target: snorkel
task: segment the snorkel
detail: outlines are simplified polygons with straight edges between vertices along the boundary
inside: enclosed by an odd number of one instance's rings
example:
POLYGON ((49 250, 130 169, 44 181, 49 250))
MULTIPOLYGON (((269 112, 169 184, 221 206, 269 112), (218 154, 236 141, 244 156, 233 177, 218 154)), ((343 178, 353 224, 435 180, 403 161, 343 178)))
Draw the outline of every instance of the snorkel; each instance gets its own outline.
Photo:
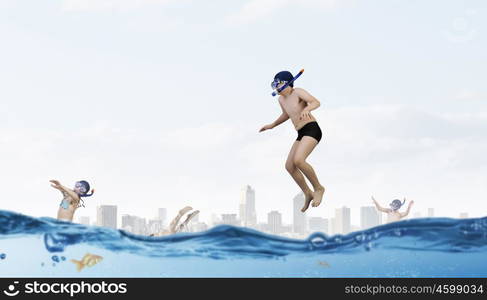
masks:
POLYGON ((391 209, 395 211, 399 209, 404 205, 406 200, 404 199, 402 203, 401 202, 399 199, 394 199, 396 200, 393 200, 390 204, 391 209))
POLYGON ((273 97, 277 95, 291 84, 297 79, 301 76, 304 71, 304 69, 301 69, 296 76, 294 76, 292 80, 288 81, 279 81, 275 79, 271 84, 271 87, 275 90, 271 93, 273 97), (285 84, 283 86, 279 87, 278 86, 280 82, 285 82, 285 84))

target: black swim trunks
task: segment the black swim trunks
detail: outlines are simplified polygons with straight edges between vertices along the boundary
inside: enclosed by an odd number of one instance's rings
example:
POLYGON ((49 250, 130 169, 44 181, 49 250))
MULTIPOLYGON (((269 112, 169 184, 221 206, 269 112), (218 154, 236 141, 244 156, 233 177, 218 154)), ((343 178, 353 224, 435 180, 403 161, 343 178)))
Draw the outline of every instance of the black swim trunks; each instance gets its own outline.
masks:
POLYGON ((298 136, 296 140, 300 141, 303 136, 309 136, 315 138, 318 142, 320 141, 322 136, 322 132, 317 122, 313 121, 306 124, 300 129, 298 131, 298 136))

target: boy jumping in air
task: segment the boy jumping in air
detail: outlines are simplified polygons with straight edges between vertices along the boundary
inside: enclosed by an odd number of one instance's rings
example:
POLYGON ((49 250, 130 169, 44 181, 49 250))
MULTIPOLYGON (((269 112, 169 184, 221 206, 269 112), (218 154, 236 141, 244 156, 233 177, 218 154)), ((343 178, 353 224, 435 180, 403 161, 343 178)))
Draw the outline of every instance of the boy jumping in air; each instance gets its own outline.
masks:
POLYGON ((278 90, 289 82, 291 82, 288 86, 278 93, 280 98, 278 100, 281 107, 282 113, 273 123, 264 126, 258 131, 261 132, 273 128, 284 122, 290 118, 298 134, 296 141, 293 144, 287 158, 285 166, 287 170, 303 192, 305 196, 305 202, 301 211, 305 212, 308 208, 311 202, 313 207, 320 206, 325 189, 320 183, 314 170, 310 164, 306 162, 306 159, 319 142, 322 136, 321 130, 316 120, 310 112, 320 106, 320 102, 305 90, 301 88, 293 88, 293 75, 288 71, 282 71, 275 75, 272 87, 278 90), (305 180, 304 175, 310 181, 315 191, 312 191, 308 186, 305 180))

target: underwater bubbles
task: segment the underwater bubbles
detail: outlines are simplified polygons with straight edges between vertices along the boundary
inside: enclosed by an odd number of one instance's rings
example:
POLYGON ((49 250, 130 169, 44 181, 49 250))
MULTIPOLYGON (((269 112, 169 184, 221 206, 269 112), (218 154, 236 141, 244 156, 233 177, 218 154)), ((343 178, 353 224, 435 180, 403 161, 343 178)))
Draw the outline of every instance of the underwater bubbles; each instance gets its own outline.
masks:
POLYGON ((50 234, 48 233, 44 235, 44 242, 46 249, 50 252, 63 252, 65 248, 68 244, 68 238, 64 236, 56 234, 50 234))
POLYGON ((313 234, 309 239, 310 244, 315 248, 319 248, 324 246, 326 245, 326 241, 325 237, 321 234, 313 234))
POLYGON ((357 235, 355 236, 355 240, 357 243, 361 243, 362 242, 366 239, 366 235, 362 233, 362 234, 357 235))
POLYGON ((473 229, 473 231, 480 231, 482 228, 482 224, 481 226, 480 222, 475 222, 470 225, 471 229, 473 229))
POLYGON ((364 247, 366 251, 370 251, 373 247, 374 246, 372 242, 369 242, 365 244, 364 247))

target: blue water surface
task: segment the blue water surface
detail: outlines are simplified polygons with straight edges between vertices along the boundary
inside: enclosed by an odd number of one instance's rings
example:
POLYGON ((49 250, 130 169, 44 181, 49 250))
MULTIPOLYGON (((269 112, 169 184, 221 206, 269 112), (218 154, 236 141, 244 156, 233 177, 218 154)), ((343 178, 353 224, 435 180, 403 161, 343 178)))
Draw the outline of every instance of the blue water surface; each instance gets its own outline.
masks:
POLYGON ((153 237, 133 235, 124 231, 59 221, 51 218, 35 218, 12 212, 0 210, 0 258, 0 277, 7 277, 487 277, 487 217, 473 219, 427 218, 401 221, 343 235, 328 236, 322 233, 314 233, 304 240, 292 239, 270 235, 247 228, 228 226, 218 226, 201 233, 181 233, 164 237, 153 237), (91 267, 87 267, 78 272, 72 259, 79 260, 87 253, 95 254, 104 257, 99 263, 91 267))

